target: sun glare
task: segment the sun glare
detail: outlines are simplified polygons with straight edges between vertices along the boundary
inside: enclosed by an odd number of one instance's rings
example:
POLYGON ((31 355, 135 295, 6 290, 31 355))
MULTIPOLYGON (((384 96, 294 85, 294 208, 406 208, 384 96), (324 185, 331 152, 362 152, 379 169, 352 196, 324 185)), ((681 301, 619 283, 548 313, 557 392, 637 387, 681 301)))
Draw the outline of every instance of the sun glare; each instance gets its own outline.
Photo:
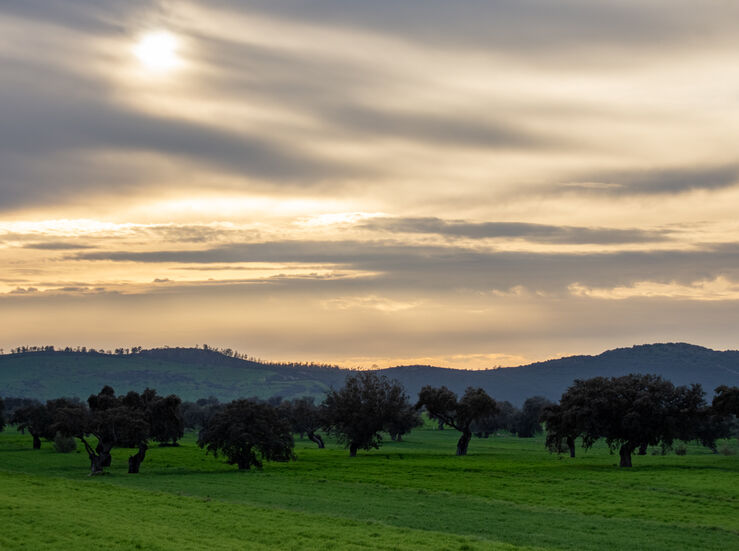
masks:
POLYGON ((145 34, 141 38, 133 48, 133 53, 143 65, 148 69, 159 72, 165 72, 176 68, 180 62, 178 55, 178 41, 176 37, 170 33, 165 31, 158 31, 145 34))

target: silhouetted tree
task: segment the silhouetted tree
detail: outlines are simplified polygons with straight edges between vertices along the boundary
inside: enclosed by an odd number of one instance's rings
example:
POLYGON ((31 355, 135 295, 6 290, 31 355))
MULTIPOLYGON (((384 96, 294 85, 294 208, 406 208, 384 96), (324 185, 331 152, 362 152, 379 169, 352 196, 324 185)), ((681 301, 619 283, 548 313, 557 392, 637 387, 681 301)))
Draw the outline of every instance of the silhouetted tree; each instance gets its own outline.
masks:
POLYGON ((111 452, 114 447, 135 447, 139 450, 128 459, 130 473, 138 473, 148 448, 148 441, 150 434, 150 425, 146 418, 142 396, 135 392, 130 392, 124 396, 116 397, 114 390, 110 386, 106 386, 96 395, 91 395, 88 399, 88 408, 81 404, 70 407, 60 408, 57 412, 52 430, 57 431, 66 436, 74 436, 82 442, 90 460, 91 475, 100 474, 111 464, 111 452), (93 435, 97 440, 97 444, 94 448, 86 438, 93 435))
POLYGON ((611 450, 619 449, 620 467, 632 467, 631 454, 641 445, 661 445, 669 447, 674 440, 691 440, 695 434, 696 420, 705 403, 700 385, 675 387, 672 383, 654 375, 632 375, 614 378, 598 377, 586 380, 577 380, 563 395, 558 408, 549 408, 544 416, 547 428, 550 449, 564 438, 573 436, 573 432, 582 437, 584 447, 589 448, 600 438, 604 438, 611 450))
POLYGON ((158 395, 154 389, 147 389, 141 394, 142 404, 146 418, 150 426, 150 438, 162 445, 176 446, 178 441, 184 434, 184 420, 180 408, 182 402, 180 398, 174 394, 164 397, 158 395))
POLYGON ((575 446, 576 439, 582 431, 579 421, 580 410, 572 408, 568 409, 559 404, 551 404, 543 409, 539 420, 545 425, 546 433, 546 446, 552 452, 563 454, 566 445, 570 457, 574 458, 576 453, 575 446))
POLYGON ((403 436, 409 433, 415 428, 423 425, 423 420, 418 412, 411 404, 407 402, 392 410, 394 411, 391 419, 385 425, 385 431, 389 433, 392 441, 401 441, 403 436))
POLYGON ((48 439, 53 438, 54 434, 50 429, 53 419, 46 405, 40 402, 36 402, 16 409, 11 419, 11 423, 16 425, 19 432, 23 433, 27 432, 33 437, 33 449, 41 449, 41 438, 48 439))
POLYGON ((725 385, 721 385, 715 389, 716 394, 713 399, 712 404, 714 411, 720 414, 739 416, 739 387, 735 386, 729 387, 725 385))
POLYGON ((520 412, 515 416, 513 424, 512 431, 520 437, 525 438, 532 437, 541 431, 541 423, 540 419, 544 409, 549 406, 554 405, 551 401, 541 396, 535 396, 526 399, 520 412))
POLYGON ((497 413, 486 416, 473 422, 471 427, 474 434, 480 438, 487 438, 491 435, 501 430, 513 432, 516 419, 520 412, 508 401, 496 401, 498 408, 497 413))
POLYGON ((212 416, 200 433, 197 445, 217 457, 219 453, 225 456, 229 464, 236 464, 239 470, 250 469, 251 465, 261 470, 263 461, 288 461, 295 458, 293 451, 294 443, 289 424, 271 404, 243 399, 226 404, 223 410, 212 416))
POLYGON ((362 372, 356 375, 348 376, 343 387, 338 390, 331 389, 322 405, 324 428, 336 436, 339 441, 349 448, 350 456, 354 457, 359 449, 379 448, 382 442, 381 431, 398 416, 398 409, 409 403, 403 387, 395 381, 391 382, 384 376, 381 377, 372 372, 362 372))
POLYGON ((212 397, 199 399, 195 402, 183 402, 179 408, 183 417, 185 427, 192 429, 204 427, 207 422, 214 414, 222 409, 222 405, 216 397, 212 397))
POLYGON ((293 433, 304 434, 321 449, 325 448, 325 444, 323 438, 317 432, 323 425, 322 409, 314 403, 313 397, 303 397, 288 401, 284 401, 280 403, 278 409, 281 413, 289 422, 293 433))
POLYGON ((477 421, 496 414, 498 410, 496 402, 481 388, 468 387, 462 398, 458 400, 456 394, 444 386, 436 388, 427 385, 422 388, 419 394, 419 399, 415 407, 419 409, 425 407, 429 414, 462 433, 457 444, 456 455, 466 455, 469 443, 472 436, 472 425, 477 421))

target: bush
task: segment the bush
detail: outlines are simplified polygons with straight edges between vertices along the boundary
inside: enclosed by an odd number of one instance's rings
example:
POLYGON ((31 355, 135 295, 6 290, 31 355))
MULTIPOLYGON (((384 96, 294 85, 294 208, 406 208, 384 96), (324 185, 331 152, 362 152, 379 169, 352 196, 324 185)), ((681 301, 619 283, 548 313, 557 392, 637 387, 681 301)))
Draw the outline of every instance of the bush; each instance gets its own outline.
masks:
POLYGON ((76 440, 72 437, 67 437, 63 435, 59 432, 57 432, 54 438, 54 442, 53 446, 56 452, 61 453, 70 453, 77 450, 77 446, 76 440))
POLYGON ((674 448, 674 450, 676 455, 682 455, 680 456, 686 455, 687 451, 687 449, 684 445, 680 445, 674 448))

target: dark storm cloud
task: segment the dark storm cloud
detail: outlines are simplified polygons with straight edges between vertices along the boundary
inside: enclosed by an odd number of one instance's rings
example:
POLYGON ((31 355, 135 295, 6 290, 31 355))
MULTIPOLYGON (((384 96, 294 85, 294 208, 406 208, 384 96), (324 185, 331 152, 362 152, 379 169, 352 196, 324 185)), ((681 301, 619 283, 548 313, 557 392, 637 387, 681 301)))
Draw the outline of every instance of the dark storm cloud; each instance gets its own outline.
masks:
POLYGON ((435 234, 450 237, 461 237, 477 239, 494 238, 518 238, 533 242, 559 244, 621 244, 665 241, 669 239, 666 232, 631 229, 597 228, 560 226, 515 222, 485 222, 449 221, 433 217, 426 218, 376 218, 363 223, 360 227, 394 233, 410 233, 435 234))
POLYGON ((673 282, 688 284, 694 281, 724 276, 739 280, 739 245, 722 245, 697 251, 678 251, 620 252, 593 254, 480 251, 459 247, 405 245, 383 241, 369 242, 345 241, 284 241, 231 245, 195 251, 121 252, 91 252, 72 255, 71 260, 104 260, 153 263, 209 264, 235 262, 261 262, 326 264, 381 273, 374 281, 377 289, 392 288, 505 290, 519 285, 541 291, 560 291, 575 283, 599 287, 628 285, 640 281, 673 282))

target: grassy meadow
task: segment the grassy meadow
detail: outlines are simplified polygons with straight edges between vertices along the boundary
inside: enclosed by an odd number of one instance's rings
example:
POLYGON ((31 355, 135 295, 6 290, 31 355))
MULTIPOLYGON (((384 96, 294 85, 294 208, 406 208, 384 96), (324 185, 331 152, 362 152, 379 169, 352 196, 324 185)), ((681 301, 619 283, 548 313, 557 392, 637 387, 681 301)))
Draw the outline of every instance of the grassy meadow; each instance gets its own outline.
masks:
MULTIPOLYGON (((309 441, 296 442, 297 462, 267 463, 262 471, 242 472, 196 447, 194 434, 188 434, 179 448, 151 448, 138 476, 126 474, 128 450, 114 450, 113 463, 107 475, 89 478, 86 453, 57 454, 48 442, 38 451, 31 450, 31 438, 8 427, 0 436, 0 513, 5 522, 0 533, 0 549, 252 549, 580 549, 632 550, 637 549, 734 549, 739 539, 739 455, 714 454, 696 445, 689 445, 685 454, 635 456, 633 469, 618 469, 617 460, 603 445, 586 452, 580 449, 575 459, 548 454, 541 438, 525 439, 503 436, 472 440, 468 457, 453 456, 457 432, 418 429, 403 442, 388 442, 381 448, 350 458, 345 450, 330 442, 326 450, 319 450, 309 441)), ((737 454, 737 440, 719 443, 737 454)))

